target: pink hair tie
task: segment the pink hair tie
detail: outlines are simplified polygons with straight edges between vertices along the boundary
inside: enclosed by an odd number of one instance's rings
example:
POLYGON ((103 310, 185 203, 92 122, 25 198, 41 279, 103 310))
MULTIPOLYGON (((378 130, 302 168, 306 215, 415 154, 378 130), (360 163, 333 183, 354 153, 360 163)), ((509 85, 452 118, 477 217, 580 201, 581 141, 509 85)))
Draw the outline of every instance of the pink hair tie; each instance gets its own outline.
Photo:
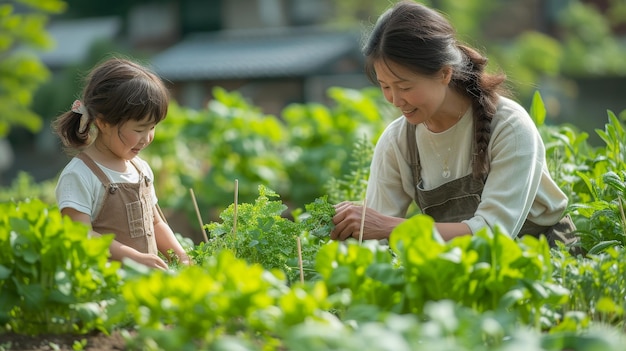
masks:
POLYGON ((75 100, 72 105, 71 107, 71 111, 73 112, 81 115, 79 129, 79 133, 83 133, 87 127, 88 115, 86 108, 80 100, 75 100))

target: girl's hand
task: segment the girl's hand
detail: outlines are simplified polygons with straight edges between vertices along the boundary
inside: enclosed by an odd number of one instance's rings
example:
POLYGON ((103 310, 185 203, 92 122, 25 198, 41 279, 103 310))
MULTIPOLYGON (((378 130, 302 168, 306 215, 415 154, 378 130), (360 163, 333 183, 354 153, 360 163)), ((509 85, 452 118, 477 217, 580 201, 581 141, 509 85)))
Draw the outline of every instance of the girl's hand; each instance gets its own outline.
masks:
POLYGON ((183 265, 188 266, 192 265, 192 263, 190 259, 186 254, 185 256, 180 258, 180 263, 183 265))
POLYGON ((160 269, 163 270, 167 270, 168 266, 166 262, 161 259, 158 255, 137 252, 137 254, 132 257, 128 257, 131 259, 150 268, 160 269))
POLYGON ((185 253, 181 253, 183 254, 173 254, 170 258, 170 263, 172 259, 173 259, 177 260, 180 265, 186 266, 190 266, 193 264, 191 260, 187 254, 185 253))

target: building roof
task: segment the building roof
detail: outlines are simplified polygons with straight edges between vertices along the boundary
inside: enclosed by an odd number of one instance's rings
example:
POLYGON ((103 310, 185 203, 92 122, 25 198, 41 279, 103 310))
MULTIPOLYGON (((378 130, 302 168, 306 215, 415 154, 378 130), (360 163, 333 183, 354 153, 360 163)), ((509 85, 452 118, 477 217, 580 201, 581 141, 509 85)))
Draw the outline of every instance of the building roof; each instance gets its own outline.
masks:
POLYGON ((39 54, 43 63, 50 67, 62 67, 72 64, 84 62, 93 44, 99 40, 107 39, 112 40, 120 33, 122 26, 122 20, 118 17, 96 17, 82 19, 57 21, 50 24, 47 29, 48 32, 55 42, 53 49, 39 54))
POLYGON ((170 81, 266 78, 304 76, 323 70, 325 66, 347 55, 359 56, 359 37, 353 32, 335 32, 295 28, 282 28, 284 29, 233 31, 195 34, 157 55, 151 60, 154 70, 162 77, 170 81))

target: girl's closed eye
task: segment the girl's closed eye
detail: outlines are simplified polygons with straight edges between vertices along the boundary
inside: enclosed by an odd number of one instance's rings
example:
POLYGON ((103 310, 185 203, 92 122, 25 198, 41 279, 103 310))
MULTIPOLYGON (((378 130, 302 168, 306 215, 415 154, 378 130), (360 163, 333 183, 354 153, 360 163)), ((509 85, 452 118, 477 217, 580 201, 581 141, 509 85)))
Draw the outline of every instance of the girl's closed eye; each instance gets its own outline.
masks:
POLYGON ((155 130, 156 126, 157 125, 151 125, 147 126, 134 129, 135 132, 140 133, 146 132, 149 131, 155 130))

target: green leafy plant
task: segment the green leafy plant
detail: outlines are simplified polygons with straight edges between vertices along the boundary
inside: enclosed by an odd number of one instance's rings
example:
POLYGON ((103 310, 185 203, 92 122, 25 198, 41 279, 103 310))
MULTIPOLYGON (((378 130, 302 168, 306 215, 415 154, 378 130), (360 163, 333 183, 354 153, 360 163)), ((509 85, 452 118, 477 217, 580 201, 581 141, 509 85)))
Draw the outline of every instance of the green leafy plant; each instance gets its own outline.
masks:
POLYGON ((235 179, 239 180, 238 197, 242 202, 254 201, 258 184, 264 184, 285 193, 290 186, 290 181, 286 172, 284 162, 290 158, 284 155, 289 133, 276 117, 264 114, 256 107, 252 106, 237 92, 230 93, 223 89, 217 87, 213 92, 214 98, 206 108, 198 111, 182 107, 174 103, 170 105, 167 118, 158 126, 154 141, 146 151, 145 157, 155 170, 156 188, 160 193, 169 195, 164 196, 164 207, 182 209, 188 213, 190 219, 195 217, 193 204, 187 196, 190 188, 196 193, 199 208, 217 208, 219 214, 227 205, 223 199, 232 199, 235 191, 235 179))
POLYGON ((39 200, 30 200, 16 203, 0 203, 0 325, 14 332, 26 334, 59 333, 83 333, 97 329, 106 331, 106 301, 115 297, 120 279, 118 273, 119 263, 108 261, 110 244, 113 239, 112 235, 90 238, 87 226, 62 216, 56 207, 47 205, 39 200))
POLYGON ((328 106, 315 103, 289 105, 281 112, 281 118, 290 134, 289 144, 294 146, 288 150, 297 157, 286 158, 286 170, 292 180, 292 196, 298 204, 308 203, 309 199, 319 197, 325 194, 323 187, 332 178, 337 178, 347 173, 351 166, 347 161, 354 146, 361 138, 376 140, 389 121, 390 115, 385 114, 389 109, 378 88, 368 88, 359 90, 336 87, 328 89, 328 95, 333 102, 328 106))
POLYGON ((515 313, 520 320, 539 328, 545 323, 542 313, 545 306, 559 306, 566 301, 568 291, 554 283, 551 277, 550 252, 545 238, 537 239, 527 236, 518 241, 497 230, 493 233, 485 229, 471 236, 460 237, 445 243, 434 231, 434 223, 431 217, 417 214, 400 225, 391 233, 390 246, 397 260, 384 250, 362 247, 350 242, 345 245, 334 243, 321 248, 317 258, 317 269, 329 286, 329 292, 341 294, 346 290, 351 291, 347 315, 353 315, 367 305, 367 313, 360 313, 375 319, 383 311, 417 314, 423 313, 425 304, 429 301, 450 300, 479 312, 502 310, 515 313))
POLYGON ((260 349, 259 344, 265 349, 277 349, 281 344, 279 336, 286 334, 291 326, 299 324, 308 319, 327 320, 333 318, 323 312, 327 306, 325 288, 319 284, 289 287, 285 284, 283 273, 277 270, 270 272, 258 264, 250 264, 244 260, 236 258, 230 250, 223 250, 199 264, 173 272, 156 271, 128 280, 122 289, 124 311, 134 317, 138 331, 131 344, 152 345, 154 350, 186 350, 207 349, 221 345, 227 340, 233 345, 245 345, 247 349, 260 349))
POLYGON ((603 130, 596 131, 605 143, 605 147, 599 147, 592 153, 579 156, 577 160, 579 164, 584 166, 578 167, 571 178, 572 202, 570 209, 577 219, 576 223, 583 248, 591 253, 597 253, 612 245, 624 246, 626 242, 626 217, 624 213, 624 202, 626 195, 626 131, 619 118, 609 110, 608 115, 608 122, 603 130))
POLYGON ((41 200, 42 202, 52 204, 56 202, 55 195, 56 180, 51 180, 39 182, 36 182, 32 176, 26 172, 23 171, 18 173, 17 177, 11 182, 10 186, 2 188, 0 186, 0 202, 17 202, 35 198, 41 200))
POLYGON ((586 221, 578 221, 582 223, 579 233, 582 239, 582 246, 590 253, 597 253, 604 250, 609 246, 618 245, 622 247, 626 245, 626 217, 624 212, 626 192, 626 171, 623 171, 619 174, 609 171, 603 175, 600 183, 581 173, 581 177, 589 186, 594 199, 587 203, 580 203, 573 206, 577 211, 586 221))
POLYGON ((45 30, 49 15, 64 12, 66 3, 61 0, 15 1, 2 1, 0 8, 0 102, 1 109, 0 118, 0 137, 6 136, 12 125, 22 126, 32 131, 38 131, 42 124, 41 117, 35 114, 30 108, 33 96, 37 88, 50 77, 50 72, 32 50, 44 50, 52 47, 52 40, 45 30), (14 11, 18 4, 23 11, 14 11))
POLYGON ((585 258, 572 257, 565 249, 552 251, 552 260, 554 267, 554 277, 556 282, 570 291, 570 298, 564 306, 564 312, 573 311, 578 311, 583 313, 588 321, 595 321, 605 324, 609 324, 624 328, 626 302, 623 297, 626 290, 626 252, 622 246, 614 246, 604 249, 601 253, 591 254, 585 258))
POLYGON ((390 245, 397 253, 406 275, 407 292, 406 297, 406 311, 421 312, 425 301, 450 299, 479 311, 490 311, 504 309, 517 312, 521 319, 540 327, 541 309, 545 304, 559 304, 565 302, 568 292, 551 281, 550 253, 545 238, 537 239, 526 235, 518 242, 496 228, 494 232, 484 229, 471 236, 463 236, 444 243, 432 231, 434 224, 432 219, 418 215, 398 226, 391 235, 390 245))
POLYGON ((214 98, 205 109, 194 110, 171 103, 166 119, 158 126, 154 141, 144 155, 155 171, 156 188, 163 207, 184 211, 190 219, 195 219, 194 206, 187 195, 191 187, 197 196, 198 208, 212 209, 210 221, 215 221, 228 204, 224 199, 234 199, 235 180, 238 180, 238 199, 242 202, 251 202, 256 198, 258 184, 262 184, 280 193, 286 204, 294 211, 314 199, 326 195, 324 185, 332 178, 339 178, 351 167, 346 161, 356 142, 363 137, 375 141, 387 122, 380 92, 376 89, 360 90, 333 88, 328 91, 333 107, 315 103, 288 105, 279 116, 265 115, 256 107, 251 105, 238 93, 216 88, 213 92, 214 98))
POLYGON ((626 131, 619 117, 608 110, 608 120, 604 130, 597 129, 596 132, 605 143, 604 147, 591 147, 587 142, 587 133, 579 133, 567 126, 548 126, 544 124, 546 112, 540 93, 536 92, 529 113, 538 127, 546 146, 546 155, 552 176, 569 198, 568 212, 575 218, 577 229, 576 233, 580 238, 583 249, 590 253, 597 253, 610 246, 626 244, 626 216, 624 212, 624 202, 626 194, 626 131))
POLYGON ((366 350, 441 351, 472 351, 476 350, 495 351, 528 350, 539 351, 557 351, 568 350, 587 351, 598 350, 609 351, 619 349, 625 340, 616 327, 590 328, 584 332, 578 332, 574 330, 564 330, 552 333, 544 333, 520 324, 509 314, 502 311, 479 313, 472 309, 456 304, 448 299, 441 301, 431 301, 426 303, 422 316, 389 314, 380 321, 359 323, 357 327, 352 327, 348 324, 307 323, 295 326, 288 331, 285 341, 287 349, 297 351, 315 351, 321 349, 355 351, 366 350))
POLYGON ((295 281, 299 275, 298 258, 302 256, 303 264, 307 266, 307 272, 314 259, 318 246, 326 242, 333 227, 332 218, 335 210, 333 206, 327 202, 325 197, 319 198, 315 202, 306 205, 307 212, 294 221, 284 216, 287 206, 281 201, 277 193, 263 185, 259 185, 259 195, 254 203, 233 204, 220 214, 221 222, 212 222, 204 226, 209 233, 210 239, 208 243, 201 243, 191 254, 194 261, 201 262, 223 250, 229 250, 235 253, 236 257, 244 259, 248 262, 261 264, 265 269, 279 269, 286 273, 290 281, 295 281), (299 256, 297 241, 301 237, 301 252, 299 256))
POLYGON ((338 203, 342 201, 361 201, 364 197, 367 189, 370 167, 374 146, 365 136, 361 139, 357 140, 353 147, 350 159, 349 158, 347 172, 338 178, 333 177, 327 183, 325 189, 331 203, 338 203))

